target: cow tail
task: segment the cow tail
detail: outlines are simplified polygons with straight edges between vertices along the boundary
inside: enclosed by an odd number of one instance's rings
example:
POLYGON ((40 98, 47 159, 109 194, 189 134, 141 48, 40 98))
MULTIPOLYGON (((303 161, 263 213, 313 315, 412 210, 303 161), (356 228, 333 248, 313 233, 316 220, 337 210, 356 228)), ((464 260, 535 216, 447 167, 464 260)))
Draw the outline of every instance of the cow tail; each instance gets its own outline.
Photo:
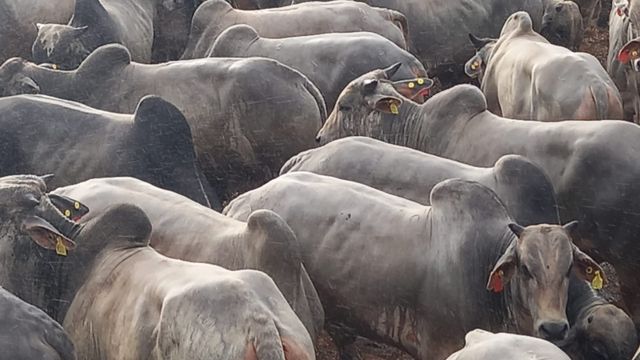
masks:
POLYGON ((608 116, 609 95, 606 87, 595 85, 589 87, 593 98, 596 109, 597 120, 605 120, 608 116))
POLYGON ((395 10, 387 9, 385 10, 389 20, 393 22, 397 27, 399 27, 403 34, 404 39, 406 44, 407 50, 410 48, 409 43, 410 45, 409 33, 408 22, 406 16, 400 12, 395 10))
POLYGON ((320 91, 315 84, 313 84, 310 79, 306 79, 307 80, 303 85, 305 88, 312 96, 315 100, 317 104, 321 118, 321 122, 323 126, 328 116, 327 111, 326 105, 323 97, 320 91))

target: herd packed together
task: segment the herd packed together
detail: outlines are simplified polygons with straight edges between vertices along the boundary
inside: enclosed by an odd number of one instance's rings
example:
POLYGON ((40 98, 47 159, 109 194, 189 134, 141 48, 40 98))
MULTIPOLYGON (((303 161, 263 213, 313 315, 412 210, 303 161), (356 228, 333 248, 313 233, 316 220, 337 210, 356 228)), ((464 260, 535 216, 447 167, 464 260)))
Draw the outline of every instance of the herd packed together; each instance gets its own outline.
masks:
POLYGON ((354 343, 359 337, 393 346, 415 358, 427 360, 630 360, 638 355, 640 320, 640 29, 640 0, 343 0, 310 2, 293 0, 0 0, 0 359, 15 360, 304 360, 321 359, 319 339, 326 330, 343 360, 363 358, 354 343), (604 66, 591 54, 578 52, 587 27, 609 26, 609 54, 604 66), (600 291, 609 281, 603 261, 615 268, 621 300, 610 304, 600 291))

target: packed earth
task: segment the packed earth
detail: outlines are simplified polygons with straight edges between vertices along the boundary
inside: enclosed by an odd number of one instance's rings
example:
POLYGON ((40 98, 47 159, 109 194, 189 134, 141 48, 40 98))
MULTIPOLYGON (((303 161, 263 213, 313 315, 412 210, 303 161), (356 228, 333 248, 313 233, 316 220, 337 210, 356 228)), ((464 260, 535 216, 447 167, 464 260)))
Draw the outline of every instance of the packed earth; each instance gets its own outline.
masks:
POLYGON ((533 360, 640 360, 640 201, 640 0, 0 0, 0 359, 15 360, 315 360, 533 360))

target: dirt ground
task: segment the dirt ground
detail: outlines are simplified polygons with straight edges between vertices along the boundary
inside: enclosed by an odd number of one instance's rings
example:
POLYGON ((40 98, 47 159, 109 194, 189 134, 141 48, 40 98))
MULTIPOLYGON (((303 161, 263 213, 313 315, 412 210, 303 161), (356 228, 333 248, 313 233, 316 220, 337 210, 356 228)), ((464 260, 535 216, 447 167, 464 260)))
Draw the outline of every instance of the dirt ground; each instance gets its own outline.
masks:
MULTIPOLYGON (((363 360, 410 360, 412 358, 406 354, 392 347, 374 343, 365 339, 359 339, 356 343, 356 347, 359 354, 363 360)), ((585 31, 583 42, 580 50, 594 55, 605 67, 608 49, 608 29, 594 26, 585 31)), ((603 267, 610 281, 601 294, 609 301, 616 303, 620 301, 619 290, 619 285, 613 268, 605 263, 603 267)), ((320 360, 339 360, 336 349, 330 337, 326 333, 321 336, 317 359, 320 360)))

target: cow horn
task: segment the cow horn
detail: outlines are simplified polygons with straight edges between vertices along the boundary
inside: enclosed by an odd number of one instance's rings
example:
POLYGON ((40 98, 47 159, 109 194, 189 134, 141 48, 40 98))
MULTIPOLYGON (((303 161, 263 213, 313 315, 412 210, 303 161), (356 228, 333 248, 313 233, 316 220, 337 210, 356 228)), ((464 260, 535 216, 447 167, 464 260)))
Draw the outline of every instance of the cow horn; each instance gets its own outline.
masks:
POLYGON ((384 74, 385 72, 386 79, 390 80, 395 74, 399 69, 402 65, 402 63, 398 62, 384 69, 384 74))
POLYGON ((378 83, 378 80, 376 79, 367 79, 369 80, 365 80, 363 84, 364 92, 367 94, 373 93, 377 87, 378 83))
POLYGON ((56 176, 53 174, 48 174, 40 176, 40 179, 48 186, 50 185, 50 181, 56 176))
POLYGON ((474 35, 470 33, 468 35, 471 42, 476 50, 480 50, 481 49, 490 42, 491 42, 491 39, 483 38, 479 38, 474 35))
POLYGON ((514 223, 511 223, 507 225, 513 233, 519 238, 525 229, 524 227, 518 224, 514 223))

